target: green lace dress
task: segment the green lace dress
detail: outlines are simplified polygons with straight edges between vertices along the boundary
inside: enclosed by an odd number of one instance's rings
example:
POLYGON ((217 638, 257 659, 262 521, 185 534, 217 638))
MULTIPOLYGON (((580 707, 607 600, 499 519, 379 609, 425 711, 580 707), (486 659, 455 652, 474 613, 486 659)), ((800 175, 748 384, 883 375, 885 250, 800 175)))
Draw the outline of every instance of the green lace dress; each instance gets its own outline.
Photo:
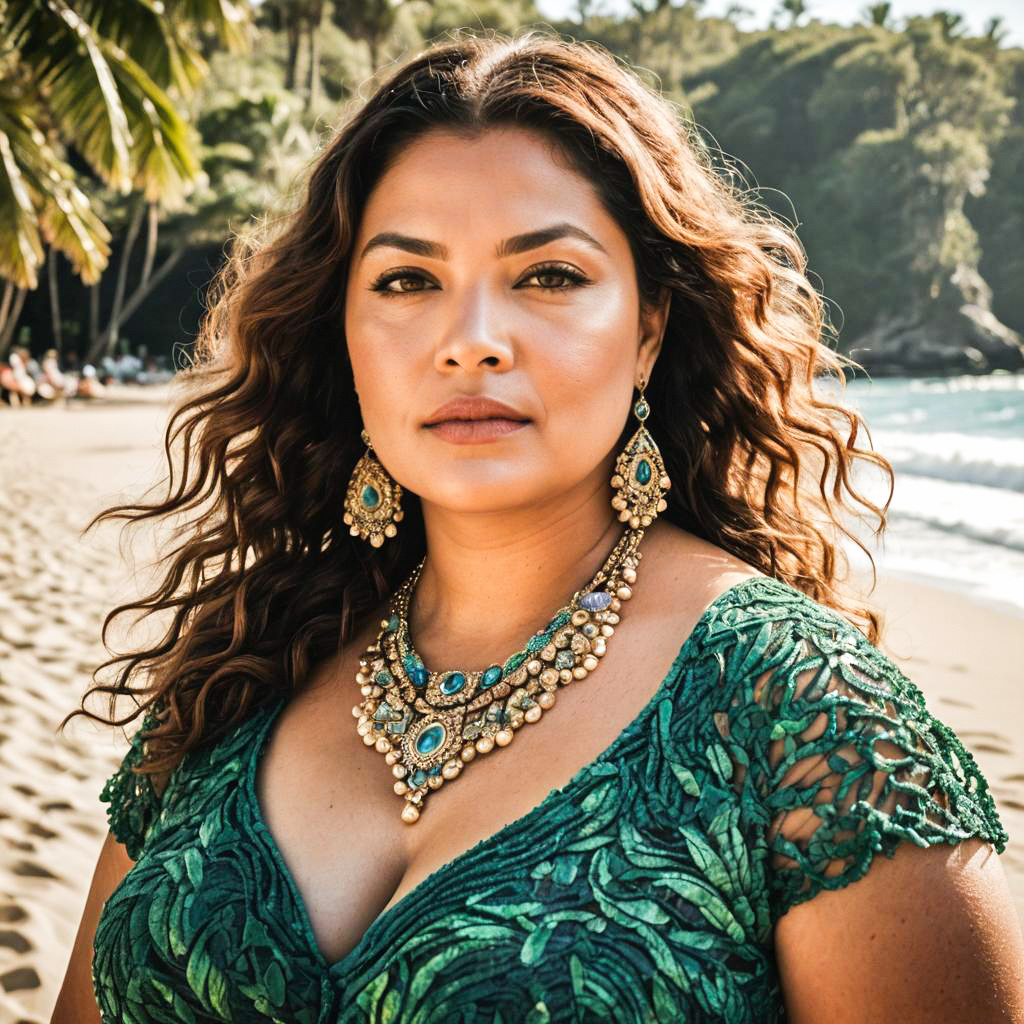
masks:
POLYGON ((344 959, 329 964, 317 948, 307 910, 261 815, 254 787, 255 770, 283 698, 264 707, 222 741, 183 758, 160 799, 130 768, 142 754, 139 736, 102 792, 113 831, 137 862, 106 901, 94 936, 93 985, 105 1024, 224 1021, 540 1024, 544 1022, 772 1022, 786 1020, 773 946, 773 925, 790 907, 861 878, 877 853, 890 856, 902 841, 924 846, 980 837, 1002 852, 1008 840, 982 773, 954 733, 930 713, 917 687, 849 622, 782 581, 755 576, 728 589, 707 608, 651 700, 605 751, 525 815, 442 866, 374 922, 344 959))

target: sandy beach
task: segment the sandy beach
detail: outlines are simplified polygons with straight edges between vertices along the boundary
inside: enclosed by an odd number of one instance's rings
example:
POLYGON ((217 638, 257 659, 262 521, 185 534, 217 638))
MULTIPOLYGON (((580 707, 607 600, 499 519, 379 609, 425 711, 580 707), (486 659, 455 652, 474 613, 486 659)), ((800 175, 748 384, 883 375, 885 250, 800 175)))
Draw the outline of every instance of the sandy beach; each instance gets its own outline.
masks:
MULTIPOLYGON (((78 534, 94 513, 123 497, 138 497, 162 475, 167 389, 116 390, 103 405, 0 410, 0 793, 0 1022, 48 1022, 64 972, 96 859, 107 825, 99 791, 127 748, 120 732, 77 717, 59 737, 56 724, 79 703, 94 669, 105 657, 99 634, 104 615, 117 602, 138 591, 139 580, 121 558, 117 524, 106 524, 82 539, 78 534)), ((887 616, 883 648, 923 690, 933 713, 954 729, 974 755, 991 786, 1011 842, 1002 857, 1020 915, 1024 918, 1024 735, 1020 686, 1024 652, 1024 618, 1009 609, 978 603, 954 591, 884 574, 871 598, 887 616)), ((135 550, 144 563, 146 538, 141 536, 135 550)))

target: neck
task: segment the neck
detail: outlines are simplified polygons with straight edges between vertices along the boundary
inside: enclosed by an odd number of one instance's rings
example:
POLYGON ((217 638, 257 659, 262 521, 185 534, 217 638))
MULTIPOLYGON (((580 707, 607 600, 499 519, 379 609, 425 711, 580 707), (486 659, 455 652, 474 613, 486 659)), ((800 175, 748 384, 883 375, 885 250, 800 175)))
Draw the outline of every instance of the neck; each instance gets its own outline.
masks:
POLYGON ((624 531, 607 499, 606 481, 587 482, 571 495, 563 493, 542 507, 496 513, 458 513, 423 504, 428 556, 410 604, 409 628, 417 651, 431 671, 457 667, 474 671, 502 661, 549 621, 554 612, 594 576, 624 531))

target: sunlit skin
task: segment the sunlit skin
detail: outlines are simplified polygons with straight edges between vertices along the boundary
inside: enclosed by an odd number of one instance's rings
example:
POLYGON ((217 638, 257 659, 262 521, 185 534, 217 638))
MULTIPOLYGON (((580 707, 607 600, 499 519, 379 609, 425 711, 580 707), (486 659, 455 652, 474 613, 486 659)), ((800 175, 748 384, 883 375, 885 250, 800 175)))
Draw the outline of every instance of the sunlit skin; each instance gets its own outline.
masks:
POLYGON ((347 283, 345 331, 364 423, 379 458, 398 483, 422 499, 429 557, 414 600, 410 625, 427 665, 479 668, 504 659, 598 568, 623 529, 610 505, 610 479, 623 425, 630 419, 635 383, 650 376, 662 339, 669 303, 642 317, 635 268, 626 236, 602 205, 591 183, 562 163, 543 136, 518 128, 501 128, 472 139, 434 130, 410 146, 375 186, 359 226, 347 283), (422 425, 440 405, 460 395, 483 395, 506 402, 531 422, 484 444, 455 444, 422 425), (498 255, 505 239, 568 224, 577 231, 512 254, 498 255), (383 233, 395 233, 444 248, 427 255, 388 244, 366 246, 383 233))

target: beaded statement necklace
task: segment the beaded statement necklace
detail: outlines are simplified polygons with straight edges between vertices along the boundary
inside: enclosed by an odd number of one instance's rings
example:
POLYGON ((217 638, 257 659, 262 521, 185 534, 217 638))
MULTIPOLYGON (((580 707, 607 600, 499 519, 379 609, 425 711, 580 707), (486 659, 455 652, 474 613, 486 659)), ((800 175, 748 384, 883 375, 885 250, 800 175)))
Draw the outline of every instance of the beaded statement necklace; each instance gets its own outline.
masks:
POLYGON ((509 745, 522 724, 535 723, 556 703, 556 690, 596 670, 620 617, 621 604, 632 596, 644 530, 628 527, 593 579, 552 616, 547 626, 505 661, 480 671, 428 671, 411 643, 408 622, 409 601, 425 563, 425 557, 395 593, 375 642, 365 650, 356 679, 364 699, 352 709, 362 741, 384 755, 395 779, 394 792, 406 800, 401 819, 410 824, 417 822, 428 794, 457 777, 476 756, 509 745))

